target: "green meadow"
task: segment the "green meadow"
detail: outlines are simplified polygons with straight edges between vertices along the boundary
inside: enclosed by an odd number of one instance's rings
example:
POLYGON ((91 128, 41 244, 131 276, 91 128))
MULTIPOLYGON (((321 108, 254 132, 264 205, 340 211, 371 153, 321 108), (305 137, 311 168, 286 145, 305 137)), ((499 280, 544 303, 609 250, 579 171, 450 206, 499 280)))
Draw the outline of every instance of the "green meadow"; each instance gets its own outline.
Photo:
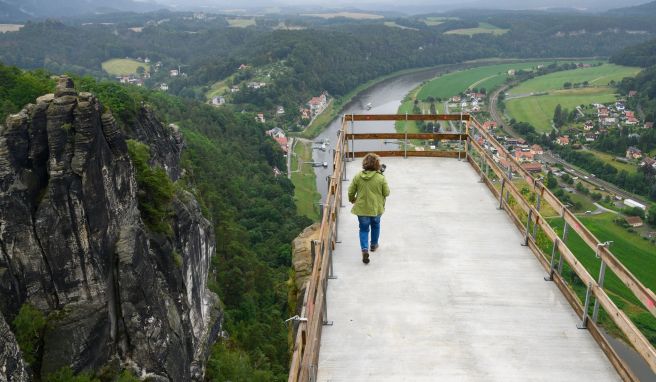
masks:
POLYGON ((512 69, 517 70, 521 69, 526 70, 531 70, 546 62, 525 62, 523 63, 501 64, 485 66, 461 71, 454 72, 442 75, 426 83, 419 92, 417 96, 420 99, 425 99, 429 96, 436 98, 447 98, 458 94, 470 88, 484 88, 489 91, 503 84, 508 77, 508 71, 512 69))
POLYGON ((564 108, 571 110, 578 105, 587 105, 593 103, 608 103, 616 100, 616 95, 613 88, 605 87, 597 88, 585 88, 566 90, 558 90, 545 95, 525 97, 506 101, 506 110, 511 117, 519 121, 527 122, 533 125, 538 132, 549 133, 552 129, 552 121, 555 108, 559 104, 564 108))
POLYGON ((138 67, 143 67, 146 71, 150 71, 150 65, 148 64, 131 59, 110 59, 110 60, 103 62, 101 66, 104 71, 112 75, 123 75, 136 74, 138 67))
POLYGON ((472 36, 478 34, 488 34, 501 35, 507 33, 510 29, 504 29, 500 28, 488 23, 480 22, 478 28, 468 28, 451 30, 444 33, 447 34, 456 34, 472 36))

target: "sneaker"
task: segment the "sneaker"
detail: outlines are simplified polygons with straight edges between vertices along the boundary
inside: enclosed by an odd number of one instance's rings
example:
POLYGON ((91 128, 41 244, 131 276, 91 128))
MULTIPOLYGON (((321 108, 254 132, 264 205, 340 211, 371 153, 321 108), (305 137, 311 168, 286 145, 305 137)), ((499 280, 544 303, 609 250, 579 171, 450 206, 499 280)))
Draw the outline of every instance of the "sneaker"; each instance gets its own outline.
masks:
POLYGON ((369 262, 369 252, 367 250, 363 250, 362 253, 362 260, 364 264, 368 264, 369 262))
POLYGON ((371 252, 375 252, 379 246, 378 244, 371 244, 370 249, 371 252))

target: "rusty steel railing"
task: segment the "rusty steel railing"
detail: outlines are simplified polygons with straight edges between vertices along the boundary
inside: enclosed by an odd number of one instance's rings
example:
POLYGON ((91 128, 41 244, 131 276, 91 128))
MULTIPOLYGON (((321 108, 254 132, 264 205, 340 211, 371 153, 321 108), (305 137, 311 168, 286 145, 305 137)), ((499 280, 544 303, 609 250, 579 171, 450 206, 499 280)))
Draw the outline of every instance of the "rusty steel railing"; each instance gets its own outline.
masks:
POLYGON ((642 284, 614 255, 607 246, 596 238, 539 179, 534 178, 489 132, 485 131, 476 119, 467 114, 433 115, 407 115, 345 115, 334 152, 333 171, 324 205, 319 239, 312 244, 314 261, 313 268, 306 291, 296 333, 288 382, 316 380, 322 328, 328 321, 326 297, 328 279, 332 276, 332 256, 337 240, 338 216, 342 201, 342 184, 347 160, 363 156, 367 153, 355 151, 355 141, 363 139, 398 139, 404 141, 404 150, 373 151, 381 156, 426 157, 443 157, 467 160, 480 175, 482 180, 499 201, 499 207, 505 210, 516 225, 524 234, 524 243, 535 255, 547 272, 546 281, 554 281, 582 321, 578 327, 588 329, 624 381, 638 381, 636 377, 603 336, 597 321, 599 309, 602 308, 648 365, 656 373, 656 350, 625 313, 617 307, 603 288, 606 269, 611 270, 652 315, 656 315, 656 294, 642 284), (459 121, 465 125, 463 133, 355 133, 354 121, 420 121, 459 121), (566 243, 569 231, 576 232, 601 260, 600 276, 596 280, 580 262, 566 243), (457 150, 408 151, 408 141, 421 139, 460 142, 457 150), (562 238, 539 212, 544 202, 558 212, 565 223, 562 238), (587 287, 583 304, 572 287, 563 277, 563 261, 587 287), (525 180, 535 200, 535 205, 521 192, 513 181, 513 173, 525 180), (550 241, 551 255, 545 253, 536 240, 540 234, 550 241), (484 146, 493 147, 505 161, 508 168, 503 168, 484 146), (588 312, 593 299, 592 317, 588 312))

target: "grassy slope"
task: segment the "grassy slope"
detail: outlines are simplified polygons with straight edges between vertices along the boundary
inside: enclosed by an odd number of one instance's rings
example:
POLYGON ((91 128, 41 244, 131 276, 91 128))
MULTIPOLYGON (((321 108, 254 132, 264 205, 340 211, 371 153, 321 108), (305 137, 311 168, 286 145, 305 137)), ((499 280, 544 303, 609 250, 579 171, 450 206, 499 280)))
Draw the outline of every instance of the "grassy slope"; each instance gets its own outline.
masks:
MULTIPOLYGON (((640 238, 638 234, 628 232, 627 230, 615 224, 612 220, 617 215, 609 213, 594 216, 580 216, 579 219, 601 242, 609 240, 614 241, 610 249, 615 255, 645 286, 651 289, 656 289, 656 275, 653 271, 656 267, 656 246, 640 238)), ((579 236, 570 231, 567 245, 595 278, 599 273, 600 261, 595 256, 593 250, 588 247, 579 236)), ((611 271, 606 276, 605 286, 611 293, 620 297, 625 301, 636 305, 640 305, 639 301, 633 295, 611 271)), ((558 219, 551 222, 562 233, 562 221, 558 219)))
POLYGON ((544 92, 562 89, 565 82, 580 83, 587 81, 593 86, 607 86, 611 80, 618 81, 625 77, 631 77, 636 75, 640 70, 639 68, 620 66, 612 64, 606 64, 597 67, 583 68, 557 72, 542 76, 523 82, 518 86, 510 89, 508 93, 513 94, 524 94, 532 92, 544 92))
POLYGON ((130 59, 112 59, 102 63, 102 69, 108 73, 112 75, 123 75, 136 74, 137 69, 139 66, 144 67, 148 72, 150 69, 150 65, 145 63, 130 59))
POLYGON ((226 93, 229 88, 227 85, 227 78, 226 80, 220 81, 217 82, 212 85, 206 94, 206 98, 211 99, 215 96, 222 95, 226 93))
MULTIPOLYGON (((620 261, 647 287, 653 289, 656 283, 656 274, 652 271, 656 266, 656 247, 613 223, 614 214, 607 213, 603 215, 580 217, 580 219, 600 241, 613 240, 611 250, 620 261)), ((656 318, 650 314, 633 294, 617 277, 612 271, 607 270, 604 284, 604 288, 616 305, 623 310, 650 340, 653 345, 656 341, 656 318)), ((593 250, 587 246, 579 236, 570 230, 567 245, 592 276, 597 279, 600 266, 600 260, 596 258, 593 250)), ((600 317, 605 328, 616 336, 622 337, 621 333, 610 320, 602 309, 600 317)), ((562 219, 556 219, 549 222, 561 235, 563 224, 562 219)), ((572 285, 579 293, 579 298, 583 299, 584 287, 581 283, 572 285)))
POLYGON ((401 25, 400 25, 395 22, 391 21, 387 21, 383 23, 385 24, 383 25, 390 27, 403 29, 414 30, 419 30, 416 28, 408 27, 401 25))
POLYGON ((256 22, 254 18, 228 18, 227 20, 229 24, 229 26, 243 28, 256 25, 256 22))
POLYGON ((610 64, 606 64, 597 67, 583 68, 553 73, 526 81, 509 90, 510 94, 548 93, 548 95, 534 96, 510 100, 506 102, 508 112, 514 119, 531 123, 539 132, 551 132, 551 122, 556 105, 560 103, 563 108, 572 109, 578 105, 596 103, 607 103, 615 100, 614 90, 607 86, 610 81, 618 81, 627 76, 634 76, 641 69, 630 67, 626 67, 610 64), (581 83, 587 80, 591 87, 565 90, 562 85, 566 82, 581 83))
POLYGON ((591 88, 575 89, 559 92, 552 95, 534 96, 510 100, 506 102, 506 108, 511 117, 519 121, 529 122, 535 127, 538 132, 550 132, 552 129, 552 120, 555 108, 559 104, 564 108, 571 110, 578 105, 596 103, 606 103, 614 101, 616 97, 613 90, 607 87, 602 87, 598 88, 591 88))
POLYGON ((614 160, 614 156, 610 154, 594 150, 586 150, 593 154, 596 158, 601 160, 606 163, 614 167, 618 170, 624 170, 631 174, 637 173, 637 167, 631 164, 620 162, 614 160))
POLYGON ((505 29, 499 28, 489 23, 481 22, 477 28, 471 28, 459 29, 451 30, 444 33, 447 34, 456 34, 472 36, 476 34, 484 33, 488 33, 496 35, 501 35, 507 33, 510 29, 505 29))
POLYGON ((503 64, 486 66, 467 70, 450 73, 443 75, 432 80, 422 87, 418 94, 418 99, 424 99, 430 96, 438 98, 446 98, 456 95, 470 87, 484 88, 490 90, 504 83, 507 77, 508 70, 513 69, 530 69, 545 63, 537 62, 528 62, 526 63, 503 64))

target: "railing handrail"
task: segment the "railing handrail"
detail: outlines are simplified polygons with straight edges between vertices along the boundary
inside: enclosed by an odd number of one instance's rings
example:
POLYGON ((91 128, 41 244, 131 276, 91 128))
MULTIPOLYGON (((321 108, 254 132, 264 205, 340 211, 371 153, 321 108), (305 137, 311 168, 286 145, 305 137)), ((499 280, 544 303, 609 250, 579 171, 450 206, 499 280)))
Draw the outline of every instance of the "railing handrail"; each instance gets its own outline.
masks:
POLYGON ((320 343, 321 329, 323 322, 322 316, 326 312, 325 297, 330 262, 336 239, 338 214, 342 199, 342 177, 345 166, 345 150, 347 149, 344 125, 342 125, 334 152, 333 171, 329 179, 328 191, 323 207, 319 238, 319 247, 315 254, 312 271, 305 292, 301 319, 297 330, 290 368, 289 381, 309 381, 316 371, 320 343))
MULTIPOLYGON (((656 350, 625 313, 616 306, 600 284, 579 261, 563 240, 559 236, 535 206, 526 199, 512 182, 511 178, 493 159, 487 151, 470 136, 470 145, 485 159, 485 163, 489 166, 517 201, 522 201, 518 205, 527 213, 526 232, 526 238, 527 244, 531 243, 534 251, 541 251, 538 247, 534 237, 529 234, 528 227, 531 223, 542 229, 554 246, 554 254, 558 251, 577 275, 588 287, 587 294, 593 294, 598 302, 606 311, 611 319, 620 329, 641 356, 649 365, 652 370, 656 373, 656 350)), ((536 179, 515 160, 509 153, 493 136, 483 129, 481 125, 476 119, 472 118, 474 129, 490 144, 496 148, 498 153, 503 153, 512 171, 516 171, 527 182, 530 189, 544 201, 561 214, 568 226, 581 237, 584 241, 617 276, 644 305, 646 301, 641 297, 654 299, 653 292, 647 288, 624 266, 617 259, 576 217, 540 180, 536 179)), ((582 311, 584 323, 587 319, 587 311, 582 311)), ((653 308, 646 303, 647 310, 654 314, 653 308)), ((482 173, 482 169, 478 164, 475 168, 482 173)), ((600 276, 600 283, 603 278, 603 272, 600 276)), ((550 269, 553 273, 553 261, 550 269)), ((475 165, 470 156, 470 162, 475 165)), ((587 301, 584 309, 588 308, 587 301)))
POLYGON ((474 125, 478 127, 482 137, 495 146, 498 152, 502 152, 506 155, 506 159, 516 172, 521 175, 527 182, 532 192, 541 192, 542 198, 546 201, 553 207, 562 212, 564 219, 585 242, 592 249, 597 252, 602 259, 607 263, 609 267, 634 294, 648 311, 656 317, 656 294, 641 283, 616 257, 607 247, 599 245, 603 243, 597 239, 555 195, 538 180, 533 177, 528 171, 524 169, 516 159, 490 134, 480 127, 480 123, 472 117, 474 125))
MULTIPOLYGON (((526 199, 512 182, 512 177, 497 164, 489 153, 474 139, 477 135, 484 139, 506 158, 509 168, 525 179, 531 191, 542 200, 561 213, 566 225, 579 235, 584 241, 618 277, 652 314, 656 315, 656 295, 642 284, 576 217, 539 179, 535 179, 489 132, 485 131, 476 119, 467 114, 417 115, 351 115, 343 116, 333 163, 333 169, 324 205, 317 250, 310 279, 304 295, 304 304, 296 336, 289 377, 289 382, 314 380, 317 370, 322 326, 326 316, 326 295, 328 275, 332 268, 332 251, 336 242, 338 215, 342 200, 342 184, 347 154, 354 158, 365 154, 349 150, 348 140, 364 139, 411 139, 456 139, 465 143, 464 151, 383 151, 377 153, 388 156, 447 156, 460 158, 462 154, 480 174, 484 176, 491 191, 500 197, 501 206, 510 207, 503 200, 504 186, 508 196, 512 195, 526 215, 526 244, 544 261, 546 257, 529 231, 530 224, 541 229, 554 245, 551 258, 550 273, 554 276, 554 258, 557 251, 582 281, 588 286, 587 297, 594 294, 595 304, 600 304, 652 369, 656 372, 656 350, 626 315, 617 307, 597 281, 578 260, 574 254, 541 214, 538 208, 526 199), (466 133, 425 133, 419 134, 377 133, 355 134, 352 129, 347 135, 347 122, 364 121, 408 121, 437 120, 466 122, 466 133), (471 149, 475 151, 484 163, 503 182, 501 191, 496 190, 483 167, 477 163, 470 154, 471 149)), ((627 380, 637 379, 599 333, 596 323, 592 321, 593 335, 622 377, 627 380)), ((574 293, 557 273, 554 279, 575 309, 581 309, 582 320, 586 323, 588 302, 582 310, 577 297, 574 303, 574 293)), ((507 213, 518 223, 521 219, 513 210, 506 208, 507 213)))

